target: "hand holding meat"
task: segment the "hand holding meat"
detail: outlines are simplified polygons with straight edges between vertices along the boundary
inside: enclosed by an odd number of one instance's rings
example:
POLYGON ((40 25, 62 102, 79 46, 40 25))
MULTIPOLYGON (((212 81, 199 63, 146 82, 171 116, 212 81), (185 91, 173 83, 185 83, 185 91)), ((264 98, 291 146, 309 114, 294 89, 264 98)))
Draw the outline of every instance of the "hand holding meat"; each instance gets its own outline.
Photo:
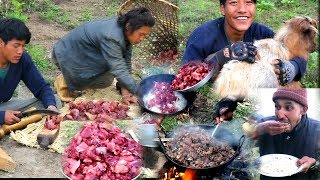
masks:
POLYGON ((123 88, 121 88, 121 93, 123 97, 122 98, 122 102, 126 104, 126 105, 130 105, 132 103, 137 104, 138 102, 137 97, 136 97, 130 93, 127 89, 123 88))
POLYGON ((60 122, 62 121, 62 117, 57 115, 53 116, 49 116, 49 114, 46 118, 46 120, 44 126, 46 129, 51 130, 58 129, 60 126, 60 122))
POLYGON ((46 108, 49 110, 50 110, 58 112, 58 110, 56 106, 50 105, 46 108))
POLYGON ((122 98, 122 102, 127 105, 130 105, 131 103, 136 104, 138 103, 137 97, 131 95, 127 95, 129 96, 126 96, 122 98))

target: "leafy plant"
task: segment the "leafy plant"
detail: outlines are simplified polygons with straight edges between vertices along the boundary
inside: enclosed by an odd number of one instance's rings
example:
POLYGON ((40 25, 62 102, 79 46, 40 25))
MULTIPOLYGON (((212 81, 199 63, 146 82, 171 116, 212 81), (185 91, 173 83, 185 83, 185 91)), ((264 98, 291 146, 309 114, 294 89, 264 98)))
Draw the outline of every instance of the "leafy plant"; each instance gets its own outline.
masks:
POLYGON ((24 2, 20 2, 17 0, 12 0, 10 1, 5 1, 1 2, 0 0, 0 4, 4 4, 3 5, 0 9, 0 15, 4 17, 17 18, 22 20, 25 21, 27 20, 27 16, 23 14, 23 5, 25 4, 24 2))
POLYGON ((70 15, 66 12, 62 10, 61 9, 59 6, 55 5, 52 1, 48 0, 44 0, 38 8, 39 14, 42 19, 58 23, 66 27, 69 27, 71 23, 72 24, 70 20, 69 19, 70 15))
POLYGON ((213 96, 214 96, 213 92, 211 88, 213 84, 212 85, 212 81, 210 81, 198 89, 198 92, 204 96, 209 98, 213 96))
POLYGON ((258 1, 257 8, 258 11, 268 10, 272 10, 276 9, 275 6, 275 5, 274 1, 264 0, 260 0, 262 1, 258 1))
POLYGON ((36 66, 40 72, 43 72, 53 67, 51 63, 45 58, 46 53, 45 48, 39 45, 32 44, 28 44, 26 48, 26 52, 27 50, 28 52, 33 59, 34 62, 36 66))
POLYGON ((318 84, 320 79, 319 78, 319 53, 317 52, 313 52, 315 53, 312 53, 309 60, 307 65, 307 69, 306 73, 303 77, 301 81, 301 84, 304 86, 302 87, 308 88, 319 87, 320 85, 320 84, 318 84))
POLYGON ((162 122, 161 125, 164 127, 165 131, 169 131, 177 127, 178 127, 178 123, 177 119, 173 116, 166 116, 162 122))

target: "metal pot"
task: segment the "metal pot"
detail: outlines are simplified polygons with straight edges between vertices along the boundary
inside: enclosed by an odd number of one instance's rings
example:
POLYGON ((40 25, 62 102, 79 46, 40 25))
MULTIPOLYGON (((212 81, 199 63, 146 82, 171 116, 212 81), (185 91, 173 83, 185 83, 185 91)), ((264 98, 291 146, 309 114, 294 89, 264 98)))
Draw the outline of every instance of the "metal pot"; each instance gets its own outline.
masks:
POLYGON ((138 101, 140 105, 141 106, 148 111, 159 114, 165 114, 169 115, 170 114, 175 114, 180 112, 186 108, 189 102, 188 101, 183 93, 179 92, 175 92, 175 94, 181 95, 180 97, 184 99, 181 99, 182 104, 176 112, 170 113, 163 113, 155 111, 148 107, 148 106, 144 101, 144 97, 148 95, 148 94, 154 87, 154 82, 166 82, 170 84, 170 86, 175 76, 171 74, 156 74, 158 75, 153 75, 146 78, 141 81, 137 88, 137 93, 138 101))
MULTIPOLYGON (((202 173, 206 174, 218 172, 222 170, 230 164, 240 153, 240 151, 245 139, 245 135, 242 135, 240 139, 238 139, 228 130, 224 128, 220 127, 219 127, 214 135, 214 137, 220 141, 226 142, 228 146, 232 147, 232 148, 236 153, 227 161, 217 166, 203 168, 199 168, 189 167, 182 164, 181 163, 174 160, 170 157, 167 154, 167 148, 161 140, 160 134, 160 130, 159 133, 159 137, 161 149, 162 149, 167 159, 173 163, 179 168, 182 169, 186 169, 186 168, 190 169, 199 170, 201 174, 202 173)), ((186 129, 191 128, 199 127, 203 129, 207 132, 211 134, 215 128, 215 126, 211 125, 189 125, 181 127, 186 129)), ((172 137, 174 133, 174 131, 169 134, 167 134, 162 131, 168 138, 172 137)))

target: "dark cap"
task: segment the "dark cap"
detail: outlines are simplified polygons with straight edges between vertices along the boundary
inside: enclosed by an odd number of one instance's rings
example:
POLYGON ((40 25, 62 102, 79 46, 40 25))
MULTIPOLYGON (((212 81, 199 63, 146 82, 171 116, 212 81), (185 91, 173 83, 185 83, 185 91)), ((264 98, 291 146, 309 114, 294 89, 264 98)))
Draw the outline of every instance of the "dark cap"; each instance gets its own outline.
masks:
POLYGON ((305 89, 295 89, 283 88, 279 88, 273 95, 273 101, 277 100, 278 99, 285 99, 292 100, 306 107, 308 107, 307 94, 307 90, 305 89))

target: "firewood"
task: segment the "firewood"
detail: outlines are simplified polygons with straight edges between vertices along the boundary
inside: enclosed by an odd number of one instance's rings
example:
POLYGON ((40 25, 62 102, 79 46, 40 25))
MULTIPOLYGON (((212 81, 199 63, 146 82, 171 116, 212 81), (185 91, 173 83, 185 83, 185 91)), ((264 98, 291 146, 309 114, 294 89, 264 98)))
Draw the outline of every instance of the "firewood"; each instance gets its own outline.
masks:
POLYGON ((5 151, 0 148, 0 169, 6 171, 10 172, 14 172, 16 167, 16 163, 15 162, 5 151))

